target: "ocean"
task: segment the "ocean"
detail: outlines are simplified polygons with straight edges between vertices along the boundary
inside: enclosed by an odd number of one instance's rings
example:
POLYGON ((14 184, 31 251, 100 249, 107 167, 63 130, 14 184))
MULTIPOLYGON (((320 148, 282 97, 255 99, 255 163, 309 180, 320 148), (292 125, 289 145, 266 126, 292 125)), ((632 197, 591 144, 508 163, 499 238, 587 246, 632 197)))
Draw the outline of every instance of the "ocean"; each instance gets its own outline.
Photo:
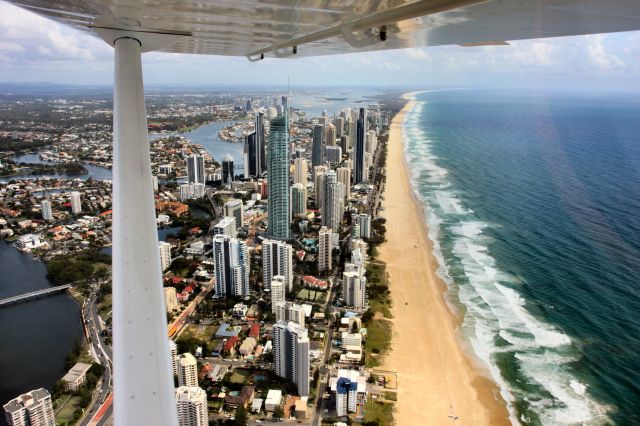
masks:
POLYGON ((420 92, 414 96, 417 102, 404 121, 405 153, 416 195, 424 203, 429 232, 439 264, 438 274, 447 282, 447 303, 463 315, 462 334, 480 363, 485 366, 498 385, 515 424, 571 425, 576 424, 640 424, 640 97, 616 95, 550 94, 459 90, 420 92))

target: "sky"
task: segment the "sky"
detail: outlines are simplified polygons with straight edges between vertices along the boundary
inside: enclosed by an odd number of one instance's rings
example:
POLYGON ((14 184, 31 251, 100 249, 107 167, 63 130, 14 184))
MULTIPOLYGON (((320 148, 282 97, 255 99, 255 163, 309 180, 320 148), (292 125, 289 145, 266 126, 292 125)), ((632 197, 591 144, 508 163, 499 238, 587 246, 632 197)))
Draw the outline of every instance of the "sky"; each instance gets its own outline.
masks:
MULTIPOLYGON (((243 84, 285 85, 289 76, 293 86, 403 86, 421 88, 437 86, 490 88, 495 87, 546 89, 570 89, 584 91, 609 91, 640 92, 640 31, 610 34, 555 38, 511 42, 509 46, 467 47, 448 46, 293 59, 266 59, 253 64, 245 58, 175 54, 153 52, 142 55, 145 85, 209 86, 243 84)), ((24 10, 0 0, 0 82, 47 82, 73 84, 111 85, 113 81, 113 49, 100 39, 24 10)))

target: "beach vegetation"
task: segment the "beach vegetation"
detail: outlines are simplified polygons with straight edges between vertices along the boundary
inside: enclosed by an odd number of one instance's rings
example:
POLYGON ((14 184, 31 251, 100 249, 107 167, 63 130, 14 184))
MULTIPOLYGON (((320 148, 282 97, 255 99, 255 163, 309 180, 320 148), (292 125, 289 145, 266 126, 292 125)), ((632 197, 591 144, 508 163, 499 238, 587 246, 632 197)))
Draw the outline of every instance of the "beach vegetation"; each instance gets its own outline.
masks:
POLYGON ((365 404, 364 411, 364 419, 363 426, 390 426, 394 424, 393 417, 394 404, 390 402, 385 402, 378 400, 369 399, 365 404))

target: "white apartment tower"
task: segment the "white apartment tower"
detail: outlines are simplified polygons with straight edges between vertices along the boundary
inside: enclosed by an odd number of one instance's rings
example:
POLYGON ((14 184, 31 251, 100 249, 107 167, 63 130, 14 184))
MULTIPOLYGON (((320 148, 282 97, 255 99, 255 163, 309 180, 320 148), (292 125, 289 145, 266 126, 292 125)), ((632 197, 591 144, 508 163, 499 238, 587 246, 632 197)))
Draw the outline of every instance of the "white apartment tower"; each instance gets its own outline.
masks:
POLYGON ((343 297, 345 301, 345 305, 353 307, 357 309, 364 309, 367 307, 366 284, 366 277, 355 271, 343 272, 343 297))
POLYGON ((194 356, 190 353, 184 353, 179 355, 177 360, 178 380, 179 386, 198 386, 198 377, 197 362, 194 356))
POLYGON ((344 214, 344 195, 345 189, 343 184, 337 181, 336 171, 330 170, 325 173, 325 183, 324 200, 322 204, 321 215, 322 213, 322 224, 333 230, 338 231, 344 214))
POLYGON ((369 239, 371 234, 371 217, 365 213, 361 213, 356 216, 356 221, 359 226, 359 237, 369 239))
POLYGON ((284 276, 276 275, 278 276, 274 276, 270 284, 271 292, 271 298, 272 312, 275 313, 277 304, 285 302, 286 285, 284 276))
POLYGON ((159 244, 160 260, 161 270, 164 271, 168 269, 171 264, 172 260, 171 255, 171 246, 168 242, 161 241, 159 244))
POLYGON ((309 341, 307 329, 292 322, 279 322, 274 325, 273 332, 274 372, 279 376, 297 385, 299 396, 308 396, 310 391, 309 370, 309 341))
POLYGON ((300 305, 295 303, 282 301, 276 304, 275 306, 276 322, 293 322, 297 324, 302 327, 305 327, 305 313, 304 308, 300 305))
POLYGON ((170 339, 169 342, 170 353, 172 364, 172 371, 174 376, 178 376, 177 361, 178 356, 177 351, 177 345, 174 341, 170 339))
POLYGON ((232 237, 236 237, 236 221, 235 217, 224 216, 218 223, 214 225, 213 232, 214 236, 219 235, 226 235, 232 237))
POLYGON ((290 194, 291 218, 306 216, 307 210, 307 196, 306 189, 301 183, 296 183, 291 186, 290 190, 290 194))
POLYGON ((318 272, 329 271, 332 269, 332 230, 324 226, 319 230, 318 243, 318 272))
POLYGON ((165 301, 167 312, 169 313, 175 310, 179 307, 177 299, 176 289, 173 287, 165 287, 164 290, 165 301))
POLYGON ((50 392, 42 388, 39 388, 21 395, 9 401, 3 406, 6 420, 9 426, 54 426, 56 425, 50 392))
POLYGON ((337 181, 343 184, 345 188, 345 199, 349 199, 350 195, 351 179, 351 172, 350 168, 346 167, 340 167, 336 169, 337 181))
POLYGON ((53 218, 52 208, 51 203, 50 201, 45 199, 41 202, 41 206, 42 216, 43 220, 48 221, 52 220, 53 218))
POLYGON ((277 275, 284 276, 287 292, 292 291, 293 281, 293 264, 292 260, 293 254, 293 250, 292 246, 282 241, 272 240, 264 240, 262 244, 263 280, 264 287, 268 289, 273 279, 277 275))
POLYGON ((208 413, 207 396, 204 390, 196 386, 181 386, 175 390, 176 401, 178 414, 178 426, 208 426, 209 422, 208 417, 208 413))
POLYGON ((216 281, 216 287, 215 294, 218 296, 232 296, 247 297, 249 294, 249 272, 250 266, 247 245, 242 241, 227 235, 217 235, 213 237, 213 259, 216 281))
POLYGON ((327 166, 315 166, 314 169, 314 196, 317 209, 322 207, 322 203, 324 199, 324 191, 325 187, 324 182, 324 175, 327 170, 327 166))
POLYGON ((243 207, 242 200, 238 199, 234 199, 226 202, 223 207, 223 213, 225 217, 235 218, 235 225, 236 229, 240 228, 244 225, 243 214, 243 207))
POLYGON ((75 191, 72 191, 70 195, 71 209, 73 214, 78 214, 80 213, 82 208, 81 201, 81 197, 79 192, 75 191))

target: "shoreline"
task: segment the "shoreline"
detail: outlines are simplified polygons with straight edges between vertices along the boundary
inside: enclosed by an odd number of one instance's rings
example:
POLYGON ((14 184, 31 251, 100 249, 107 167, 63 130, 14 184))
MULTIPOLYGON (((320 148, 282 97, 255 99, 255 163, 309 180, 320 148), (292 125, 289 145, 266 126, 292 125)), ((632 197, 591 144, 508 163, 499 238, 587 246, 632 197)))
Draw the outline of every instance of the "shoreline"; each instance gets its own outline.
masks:
POLYGON ((389 276, 393 315, 392 348, 382 359, 382 368, 397 372, 398 384, 398 399, 394 416, 396 425, 439 424, 510 425, 509 414, 498 387, 474 362, 473 355, 466 352, 459 335, 460 316, 452 312, 445 299, 447 286, 436 274, 437 264, 428 235, 423 206, 415 196, 410 180, 411 175, 405 158, 403 133, 404 117, 415 104, 406 93, 407 104, 393 118, 388 139, 387 180, 386 187, 395 189, 385 192, 383 217, 387 219, 387 240, 379 248, 380 259, 386 263, 389 276), (427 261, 422 263, 416 262, 416 256, 427 261))

